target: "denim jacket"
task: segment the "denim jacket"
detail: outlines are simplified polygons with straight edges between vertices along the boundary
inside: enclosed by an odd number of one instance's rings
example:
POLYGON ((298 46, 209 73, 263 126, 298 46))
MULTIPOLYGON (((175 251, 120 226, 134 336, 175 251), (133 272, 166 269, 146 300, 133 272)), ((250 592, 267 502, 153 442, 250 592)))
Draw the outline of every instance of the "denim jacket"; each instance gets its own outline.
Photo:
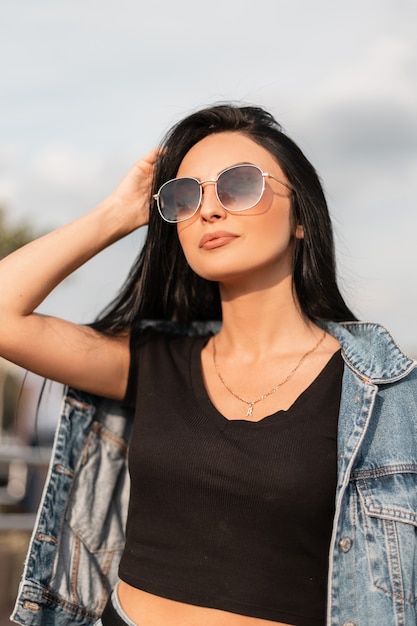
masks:
MULTIPOLYGON (((417 364, 402 353, 386 330, 373 323, 323 324, 339 341, 345 365, 339 418, 338 453, 338 478, 335 516, 329 556, 329 573, 327 626, 416 626, 417 619, 417 364)), ((129 493, 127 450, 133 416, 117 403, 70 389, 67 393, 56 435, 52 459, 12 619, 20 624, 38 626, 92 625, 102 612, 109 592, 117 580, 118 565, 124 544, 124 531, 129 493)), ((210 325, 202 323, 196 332, 207 332, 210 325)))

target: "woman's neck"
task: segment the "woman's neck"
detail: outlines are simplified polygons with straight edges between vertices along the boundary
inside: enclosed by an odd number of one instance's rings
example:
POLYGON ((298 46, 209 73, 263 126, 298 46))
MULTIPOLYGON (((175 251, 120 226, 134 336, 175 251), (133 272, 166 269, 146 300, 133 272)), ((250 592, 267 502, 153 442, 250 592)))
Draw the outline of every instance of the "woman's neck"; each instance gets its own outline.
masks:
POLYGON ((245 289, 241 286, 220 285, 223 321, 219 339, 225 348, 233 351, 237 357, 241 353, 242 358, 254 357, 261 354, 292 351, 298 346, 311 342, 313 336, 320 332, 313 322, 304 317, 292 288, 292 283, 290 279, 264 289, 245 289))

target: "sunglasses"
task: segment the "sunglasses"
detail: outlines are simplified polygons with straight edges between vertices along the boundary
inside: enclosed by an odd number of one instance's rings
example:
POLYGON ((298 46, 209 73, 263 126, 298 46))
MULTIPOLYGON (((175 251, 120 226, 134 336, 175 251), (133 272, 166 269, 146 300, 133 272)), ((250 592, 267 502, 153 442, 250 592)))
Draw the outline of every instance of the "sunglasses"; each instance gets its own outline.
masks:
POLYGON ((251 164, 244 164, 230 167, 221 172, 216 179, 209 179, 202 181, 192 177, 183 177, 172 179, 164 183, 153 197, 157 202, 157 207, 162 218, 169 223, 178 223, 186 220, 195 215, 201 205, 203 194, 203 185, 210 183, 215 185, 216 194, 218 201, 224 209, 230 212, 238 212, 247 210, 253 207, 260 201, 265 190, 265 178, 272 178, 293 192, 292 186, 268 173, 263 172, 258 166, 251 164))

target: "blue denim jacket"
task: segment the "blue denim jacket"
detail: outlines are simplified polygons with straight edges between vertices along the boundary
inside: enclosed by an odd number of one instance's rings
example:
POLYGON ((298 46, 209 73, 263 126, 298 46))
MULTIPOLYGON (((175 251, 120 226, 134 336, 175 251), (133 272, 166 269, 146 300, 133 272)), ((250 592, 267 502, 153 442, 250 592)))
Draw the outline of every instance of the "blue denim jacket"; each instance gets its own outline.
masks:
MULTIPOLYGON (((376 324, 362 323, 330 324, 324 325, 340 342, 345 363, 339 421, 338 454, 338 479, 334 525, 329 557, 328 626, 416 626, 417 619, 417 364, 402 353, 386 330, 376 324)), ((48 477, 30 546, 22 582, 12 618, 20 624, 38 626, 91 625, 101 614, 109 592, 117 580, 118 564, 124 544, 124 530, 129 494, 129 482, 126 459, 132 416, 116 403, 69 389, 64 402, 48 477)), ((206 332, 209 326, 202 324, 196 332, 206 332)))

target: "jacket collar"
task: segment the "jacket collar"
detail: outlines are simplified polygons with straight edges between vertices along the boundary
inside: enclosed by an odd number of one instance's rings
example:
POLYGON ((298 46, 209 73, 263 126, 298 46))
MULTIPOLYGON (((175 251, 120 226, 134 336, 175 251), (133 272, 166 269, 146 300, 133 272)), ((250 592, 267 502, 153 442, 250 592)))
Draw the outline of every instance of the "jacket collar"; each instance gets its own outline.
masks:
POLYGON ((374 323, 364 322, 351 322, 339 323, 328 322, 319 324, 338 340, 341 345, 343 357, 348 366, 358 374, 365 382, 380 383, 394 382, 408 374, 413 368, 417 366, 417 362, 406 356, 397 345, 391 335, 384 327, 374 323))

